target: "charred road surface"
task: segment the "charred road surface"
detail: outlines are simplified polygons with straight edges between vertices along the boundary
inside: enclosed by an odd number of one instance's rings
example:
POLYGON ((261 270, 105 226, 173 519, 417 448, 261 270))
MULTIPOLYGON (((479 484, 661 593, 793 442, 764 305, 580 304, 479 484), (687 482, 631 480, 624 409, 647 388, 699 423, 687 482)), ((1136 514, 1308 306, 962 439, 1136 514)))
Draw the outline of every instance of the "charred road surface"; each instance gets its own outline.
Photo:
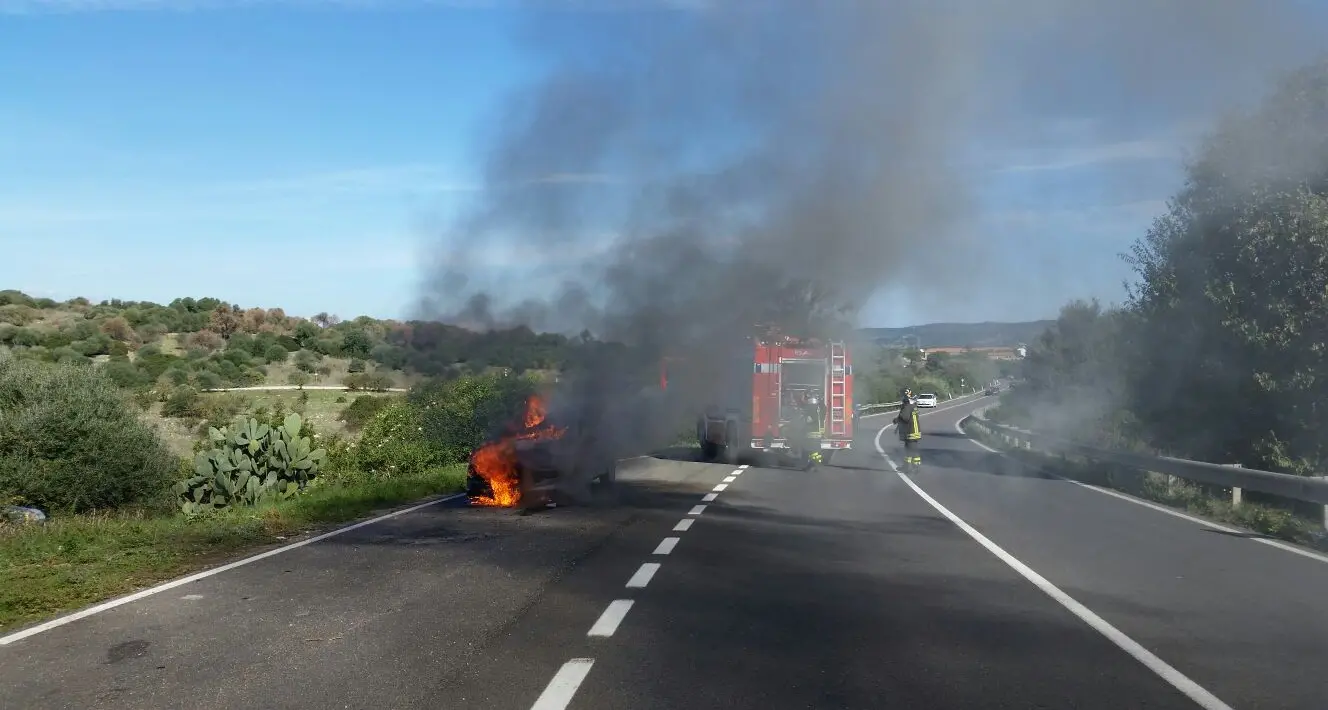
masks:
POLYGON ((20 638, 0 637, 0 705, 19 708, 486 708, 524 710, 656 708, 1324 708, 1328 648, 1328 561, 1233 534, 1086 487, 1026 471, 960 436, 955 423, 983 400, 942 406, 924 414, 924 468, 906 478, 892 470, 899 457, 891 432, 875 437, 890 416, 863 418, 857 450, 812 474, 757 462, 743 468, 696 462, 685 452, 623 463, 615 500, 530 514, 441 503, 362 527, 20 638))

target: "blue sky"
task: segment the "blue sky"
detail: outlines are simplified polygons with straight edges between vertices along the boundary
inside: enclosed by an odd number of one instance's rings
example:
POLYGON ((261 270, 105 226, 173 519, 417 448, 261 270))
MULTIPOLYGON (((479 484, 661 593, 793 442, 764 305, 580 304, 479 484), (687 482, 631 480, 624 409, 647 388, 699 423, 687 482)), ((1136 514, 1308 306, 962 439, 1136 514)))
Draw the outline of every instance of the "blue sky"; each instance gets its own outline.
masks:
MULTIPOLYGON (((324 310, 344 316, 404 317, 417 297, 420 271, 440 225, 479 184, 476 134, 492 119, 499 96, 541 68, 513 40, 519 11, 413 5, 371 11, 311 10, 296 3, 257 3, 237 9, 181 12, 131 8, 155 3, 127 0, 55 2, 67 12, 5 12, 39 9, 37 0, 0 0, 0 246, 0 286, 46 296, 169 300, 179 295, 211 296, 308 315, 324 310)), ((1050 316, 1065 299, 1079 295, 1118 301, 1127 270, 1117 257, 1147 226, 1179 181, 1175 125, 1152 125, 1110 141, 1069 122, 1045 146, 987 156, 991 178, 983 196, 984 226, 1008 251, 990 267, 1023 289, 1019 298, 996 298, 964 309, 888 296, 871 305, 868 323, 893 326, 935 320, 1014 320, 1050 316)), ((504 256, 495 254, 489 266, 502 267, 504 256)))

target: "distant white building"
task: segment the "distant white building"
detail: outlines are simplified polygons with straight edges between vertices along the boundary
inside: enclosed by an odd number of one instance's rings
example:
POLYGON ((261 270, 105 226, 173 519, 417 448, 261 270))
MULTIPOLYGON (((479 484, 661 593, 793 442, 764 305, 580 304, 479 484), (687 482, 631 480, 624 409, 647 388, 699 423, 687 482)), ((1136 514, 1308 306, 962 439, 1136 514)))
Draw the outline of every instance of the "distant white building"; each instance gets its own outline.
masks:
POLYGON ((1027 358, 1027 346, 1021 343, 1015 348, 1015 352, 1018 358, 1027 358))

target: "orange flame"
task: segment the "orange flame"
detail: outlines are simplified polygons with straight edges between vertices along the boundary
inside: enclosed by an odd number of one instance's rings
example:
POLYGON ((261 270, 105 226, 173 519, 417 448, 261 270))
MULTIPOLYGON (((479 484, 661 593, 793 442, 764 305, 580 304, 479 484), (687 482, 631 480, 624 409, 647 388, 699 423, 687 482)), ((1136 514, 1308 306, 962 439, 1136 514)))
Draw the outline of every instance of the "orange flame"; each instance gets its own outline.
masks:
POLYGON ((472 503, 478 505, 502 507, 512 507, 517 505, 521 498, 521 483, 515 444, 519 440, 560 438, 566 429, 553 426, 541 426, 547 418, 547 409, 543 399, 533 394, 526 402, 526 409, 522 418, 523 429, 517 433, 503 437, 496 441, 483 445, 472 454, 471 460, 474 470, 489 483, 493 495, 470 499, 472 503))

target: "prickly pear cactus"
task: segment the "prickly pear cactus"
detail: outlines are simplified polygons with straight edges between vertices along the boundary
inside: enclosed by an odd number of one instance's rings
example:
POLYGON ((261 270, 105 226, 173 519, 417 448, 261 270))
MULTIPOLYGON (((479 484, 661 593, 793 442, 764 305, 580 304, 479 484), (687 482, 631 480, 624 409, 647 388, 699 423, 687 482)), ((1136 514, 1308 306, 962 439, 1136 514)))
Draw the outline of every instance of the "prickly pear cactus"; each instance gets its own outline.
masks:
POLYGON ((299 493, 317 475, 326 458, 325 449, 313 449, 310 437, 300 435, 303 422, 299 414, 289 414, 280 426, 272 427, 252 417, 239 417, 228 427, 209 429, 208 436, 211 447, 195 455, 193 476, 175 485, 182 511, 189 515, 235 506, 250 506, 287 499, 299 493))

